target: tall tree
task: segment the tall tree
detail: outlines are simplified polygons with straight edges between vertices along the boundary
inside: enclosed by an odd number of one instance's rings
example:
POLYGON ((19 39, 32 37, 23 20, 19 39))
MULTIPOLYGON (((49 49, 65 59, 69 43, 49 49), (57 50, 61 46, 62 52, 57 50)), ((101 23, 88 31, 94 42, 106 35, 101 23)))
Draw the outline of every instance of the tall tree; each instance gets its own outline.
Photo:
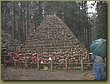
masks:
POLYGON ((85 43, 87 48, 89 49, 89 47, 91 43, 92 39, 91 38, 91 29, 90 18, 88 16, 87 8, 88 10, 87 5, 87 1, 81 1, 80 4, 80 8, 82 11, 81 15, 82 14, 83 23, 82 21, 83 32, 84 38, 83 36, 84 40, 83 40, 85 43))
POLYGON ((97 25, 98 29, 97 38, 103 38, 107 39, 107 2, 105 1, 98 1, 97 4, 97 16, 98 14, 97 19, 97 25))

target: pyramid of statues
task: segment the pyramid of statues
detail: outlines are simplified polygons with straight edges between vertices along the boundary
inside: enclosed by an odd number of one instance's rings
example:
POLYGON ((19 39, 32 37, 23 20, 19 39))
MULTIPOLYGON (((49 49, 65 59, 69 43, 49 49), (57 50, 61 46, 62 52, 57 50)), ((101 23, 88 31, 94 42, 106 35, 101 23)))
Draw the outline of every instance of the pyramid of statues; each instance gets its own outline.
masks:
POLYGON ((32 31, 26 41, 24 47, 23 45, 22 51, 27 52, 28 52, 32 53, 37 52, 37 57, 38 55, 40 60, 41 58, 42 62, 43 63, 47 63, 50 58, 50 56, 53 61, 53 63, 65 63, 65 58, 69 64, 70 63, 77 64, 81 62, 81 58, 83 61, 83 63, 88 63, 89 61, 89 55, 87 50, 84 45, 82 45, 72 32, 64 22, 58 17, 54 15, 49 15, 45 17, 43 22, 34 30, 32 31))

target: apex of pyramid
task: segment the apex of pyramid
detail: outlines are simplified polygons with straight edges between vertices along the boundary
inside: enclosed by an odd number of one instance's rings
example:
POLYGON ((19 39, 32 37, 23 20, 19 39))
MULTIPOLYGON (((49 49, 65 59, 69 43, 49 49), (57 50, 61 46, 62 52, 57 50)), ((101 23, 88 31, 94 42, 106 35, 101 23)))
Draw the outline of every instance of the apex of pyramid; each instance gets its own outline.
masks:
POLYGON ((54 15, 46 15, 46 18, 51 17, 57 17, 56 14, 52 14, 54 15))
POLYGON ((55 14, 53 15, 46 15, 45 19, 47 20, 48 19, 61 19, 55 14))
POLYGON ((69 35, 70 33, 73 37, 73 33, 72 32, 68 27, 63 21, 63 20, 59 18, 56 14, 52 14, 54 15, 46 15, 42 23, 36 28, 38 32, 40 28, 41 30, 42 28, 42 32, 44 29, 48 29, 46 30, 51 29, 55 29, 53 30, 57 29, 61 29, 62 31, 66 31, 67 34, 69 31, 69 35))

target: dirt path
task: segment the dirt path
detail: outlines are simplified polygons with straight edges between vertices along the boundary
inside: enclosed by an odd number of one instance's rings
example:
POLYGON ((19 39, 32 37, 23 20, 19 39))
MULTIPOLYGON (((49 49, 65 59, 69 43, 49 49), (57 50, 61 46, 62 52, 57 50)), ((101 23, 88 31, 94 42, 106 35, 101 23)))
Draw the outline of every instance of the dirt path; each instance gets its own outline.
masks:
POLYGON ((32 69, 27 69, 27 70, 23 68, 19 68, 15 69, 15 68, 8 67, 3 69, 2 67, 2 76, 1 74, 2 80, 94 80, 94 78, 93 71, 89 70, 87 70, 83 72, 80 71, 82 70, 67 70, 69 71, 64 70, 60 70, 48 71, 50 70, 46 71, 42 71, 44 70, 39 71, 36 69, 34 69, 30 68, 32 69))

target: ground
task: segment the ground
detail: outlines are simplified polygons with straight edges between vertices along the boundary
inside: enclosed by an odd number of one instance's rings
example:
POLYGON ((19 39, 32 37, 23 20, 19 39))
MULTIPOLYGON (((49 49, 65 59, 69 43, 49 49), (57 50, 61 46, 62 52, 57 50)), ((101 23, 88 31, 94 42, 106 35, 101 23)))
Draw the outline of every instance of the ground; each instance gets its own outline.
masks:
POLYGON ((46 71, 42 70, 38 71, 37 69, 30 68, 26 70, 25 68, 16 68, 8 67, 6 68, 2 67, 2 72, 1 74, 2 80, 94 80, 94 75, 92 70, 84 70, 83 72, 80 70, 55 70, 51 71, 49 70, 46 71))

